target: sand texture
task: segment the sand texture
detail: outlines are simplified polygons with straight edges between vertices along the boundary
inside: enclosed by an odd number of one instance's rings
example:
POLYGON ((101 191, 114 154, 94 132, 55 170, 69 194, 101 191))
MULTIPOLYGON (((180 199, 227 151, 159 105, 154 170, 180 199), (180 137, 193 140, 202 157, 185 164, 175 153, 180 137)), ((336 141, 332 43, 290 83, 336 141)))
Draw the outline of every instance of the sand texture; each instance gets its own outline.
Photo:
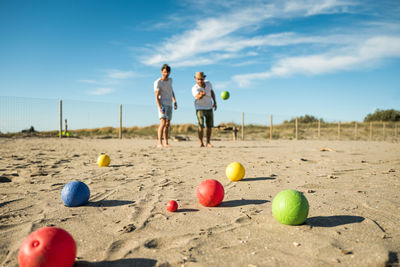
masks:
POLYGON ((313 141, 214 141, 215 148, 199 148, 196 141, 172 142, 170 148, 157 149, 155 140, 123 139, 46 139, 42 138, 2 139, 0 144, 0 266, 18 266, 18 248, 29 233, 44 226, 56 226, 65 229, 74 237, 78 249, 76 266, 310 266, 381 266, 398 264, 400 244, 400 144, 385 142, 313 141), (283 189, 295 189, 303 192, 311 206, 306 224, 298 226, 280 225, 271 214, 272 198, 283 189), (195 192, 198 184, 204 179, 218 179, 225 187, 225 198, 220 206, 213 208, 202 207, 197 201, 195 192), (71 209, 63 205, 60 195, 63 186, 73 180, 81 180, 89 186, 91 193, 89 204, 71 209), (234 160, 242 163, 246 170, 245 178, 238 182, 230 182, 225 175, 225 167, 234 160), (103 151, 111 157, 110 167, 98 167, 95 160, 103 151), (166 203, 173 198, 179 203, 178 212, 166 211, 166 203))

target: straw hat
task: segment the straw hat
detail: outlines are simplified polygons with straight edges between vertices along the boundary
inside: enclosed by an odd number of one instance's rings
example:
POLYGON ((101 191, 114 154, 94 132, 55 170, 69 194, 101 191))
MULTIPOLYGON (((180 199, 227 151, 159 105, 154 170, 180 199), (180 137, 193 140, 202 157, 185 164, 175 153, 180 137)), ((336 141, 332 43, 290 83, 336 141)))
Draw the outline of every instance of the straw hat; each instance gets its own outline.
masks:
POLYGON ((198 78, 203 79, 207 78, 206 77, 206 74, 205 76, 203 72, 196 72, 195 79, 200 79, 198 78))

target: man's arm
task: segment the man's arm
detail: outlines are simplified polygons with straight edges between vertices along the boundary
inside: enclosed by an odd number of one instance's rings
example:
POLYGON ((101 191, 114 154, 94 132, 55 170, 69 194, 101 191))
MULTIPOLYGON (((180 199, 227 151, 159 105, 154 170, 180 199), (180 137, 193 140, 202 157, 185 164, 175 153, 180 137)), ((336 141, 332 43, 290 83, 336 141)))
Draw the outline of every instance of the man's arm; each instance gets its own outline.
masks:
POLYGON ((199 91, 199 93, 194 97, 197 99, 202 99, 206 94, 206 92, 204 91, 199 91))
POLYGON ((177 107, 177 103, 174 92, 172 90, 172 99, 174 104, 174 108, 176 111, 177 107))
POLYGON ((217 108, 216 99, 215 98, 215 94, 213 90, 211 88, 211 96, 213 100, 213 105, 215 111, 217 108))
POLYGON ((162 109, 159 97, 160 93, 160 91, 158 90, 155 91, 156 102, 159 110, 161 110, 162 109))

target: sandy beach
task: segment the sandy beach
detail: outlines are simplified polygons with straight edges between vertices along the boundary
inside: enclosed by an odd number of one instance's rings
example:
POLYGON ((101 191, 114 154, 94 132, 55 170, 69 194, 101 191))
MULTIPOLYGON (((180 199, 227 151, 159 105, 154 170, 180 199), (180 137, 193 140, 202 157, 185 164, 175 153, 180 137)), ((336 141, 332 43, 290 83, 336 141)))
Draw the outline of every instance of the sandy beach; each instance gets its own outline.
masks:
POLYGON ((78 251, 75 266, 298 266, 373 266, 398 265, 400 254, 400 144, 386 142, 318 141, 214 141, 215 148, 199 148, 196 141, 171 142, 171 148, 156 149, 156 140, 122 139, 55 139, 35 138, 2 139, 0 144, 0 266, 18 266, 18 250, 25 237, 33 231, 45 226, 55 226, 67 230, 75 239, 78 251), (271 205, 275 194, 286 189, 295 189, 304 193, 310 204, 308 219, 305 224, 297 226, 280 225, 272 216, 271 205), (225 187, 225 197, 220 206, 213 208, 202 207, 197 201, 195 192, 198 184, 205 179, 218 179, 225 187), (74 180, 83 181, 90 187, 91 195, 88 205, 74 208, 64 206, 60 196, 63 185, 74 180), (230 182, 225 175, 225 167, 234 160, 242 163, 246 170, 245 178, 238 182, 230 182), (95 162, 102 151, 111 157, 110 167, 99 167, 95 162), (167 212, 166 203, 173 199, 179 203, 178 212, 167 212))

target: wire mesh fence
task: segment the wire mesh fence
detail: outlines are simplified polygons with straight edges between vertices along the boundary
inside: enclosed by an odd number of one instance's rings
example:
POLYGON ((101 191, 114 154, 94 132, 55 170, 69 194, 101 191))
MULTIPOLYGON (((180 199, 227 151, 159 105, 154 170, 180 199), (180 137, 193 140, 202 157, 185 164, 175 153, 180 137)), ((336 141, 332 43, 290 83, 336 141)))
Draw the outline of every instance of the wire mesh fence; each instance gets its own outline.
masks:
MULTIPOLYGON (((0 133, 4 136, 24 132, 47 132, 49 136, 67 135, 67 131, 76 137, 81 136, 92 136, 105 135, 116 138, 121 134, 125 137, 143 136, 156 137, 159 120, 156 105, 142 105, 107 103, 70 100, 63 100, 0 96, 0 133)), ((295 116, 219 109, 215 113, 214 123, 215 129, 213 133, 214 138, 238 140, 264 139, 323 140, 366 140, 399 142, 398 130, 399 122, 346 122, 334 121, 330 122, 318 121, 304 123, 294 120, 295 116)), ((173 114, 173 118, 171 122, 171 135, 197 135, 197 121, 194 107, 180 107, 173 114)))

